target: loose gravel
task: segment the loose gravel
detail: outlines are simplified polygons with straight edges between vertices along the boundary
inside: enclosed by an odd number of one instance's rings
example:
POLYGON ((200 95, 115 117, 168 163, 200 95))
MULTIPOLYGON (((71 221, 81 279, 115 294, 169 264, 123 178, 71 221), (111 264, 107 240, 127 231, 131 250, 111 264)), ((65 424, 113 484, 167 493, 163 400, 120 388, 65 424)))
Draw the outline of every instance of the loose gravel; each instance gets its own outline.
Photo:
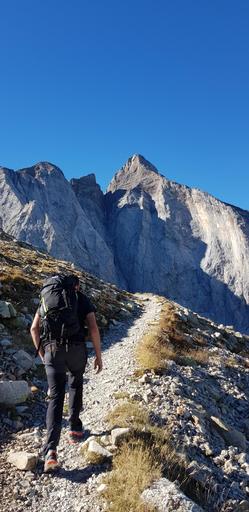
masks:
MULTIPOLYGON (((30 430, 27 437, 17 434, 2 452, 0 464, 0 475, 3 480, 3 487, 1 512, 21 512, 29 510, 36 512, 49 512, 53 511, 68 512, 101 512, 105 510, 105 505, 102 501, 98 490, 102 477, 109 468, 104 465, 87 465, 80 453, 80 445, 69 446, 67 432, 67 422, 65 421, 58 450, 58 457, 61 464, 61 468, 57 475, 43 475, 41 464, 36 473, 28 472, 24 473, 6 463, 7 455, 10 451, 24 449, 34 451, 44 443, 45 431, 36 428, 30 430)), ((93 355, 89 356, 89 361, 85 375, 84 390, 84 410, 81 416, 87 435, 105 434, 107 427, 105 420, 106 414, 118 403, 113 394, 122 390, 131 394, 136 392, 136 385, 131 378, 136 367, 134 350, 139 340, 148 329, 150 322, 159 319, 162 303, 157 297, 145 294, 137 296, 141 306, 131 313, 125 321, 117 323, 110 328, 103 340, 103 371, 97 375, 93 369, 93 355)))

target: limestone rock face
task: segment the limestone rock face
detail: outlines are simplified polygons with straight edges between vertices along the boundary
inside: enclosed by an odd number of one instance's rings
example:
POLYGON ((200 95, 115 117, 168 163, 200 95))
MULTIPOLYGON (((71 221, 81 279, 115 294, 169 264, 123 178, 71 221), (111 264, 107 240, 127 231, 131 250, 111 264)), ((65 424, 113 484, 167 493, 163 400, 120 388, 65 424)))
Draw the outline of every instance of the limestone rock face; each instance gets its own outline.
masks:
POLYGON ((191 189, 168 180, 159 174, 154 167, 142 157, 135 154, 116 175, 109 186, 107 195, 109 222, 116 262, 126 280, 129 291, 152 291, 166 296, 199 313, 227 324, 233 324, 243 331, 249 331, 249 212, 221 202, 208 194, 196 189, 191 189))
POLYGON ((105 202, 105 198, 104 194, 101 190, 100 186, 96 183, 96 179, 94 173, 89 175, 85 176, 78 179, 72 179, 70 182, 73 189, 81 207, 93 226, 100 235, 104 240, 107 236, 106 227, 105 202))
POLYGON ((46 250, 59 259, 69 260, 103 278, 113 282, 117 281, 117 277, 112 254, 102 237, 96 230, 80 205, 69 182, 65 178, 61 170, 57 167, 44 161, 35 166, 15 172, 4 168, 0 168, 0 227, 6 232, 19 239, 46 250))
POLYGON ((114 177, 109 186, 107 194, 103 194, 93 174, 68 182, 59 168, 46 162, 16 172, 0 167, 0 228, 18 239, 47 250, 55 257, 72 261, 86 270, 129 291, 152 292, 163 295, 203 315, 227 325, 234 325, 238 331, 249 332, 249 212, 224 203, 204 192, 172 182, 160 174, 155 167, 139 155, 134 155, 114 177))

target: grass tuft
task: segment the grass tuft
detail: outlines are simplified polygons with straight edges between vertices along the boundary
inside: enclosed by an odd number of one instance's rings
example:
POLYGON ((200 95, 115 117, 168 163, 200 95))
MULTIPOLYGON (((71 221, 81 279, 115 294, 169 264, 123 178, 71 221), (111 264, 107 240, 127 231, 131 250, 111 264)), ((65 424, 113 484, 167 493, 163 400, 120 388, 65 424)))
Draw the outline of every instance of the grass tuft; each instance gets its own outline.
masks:
POLYGON ((183 331, 187 329, 184 321, 180 320, 173 305, 167 303, 162 307, 161 317, 158 323, 149 333, 145 334, 138 345, 136 352, 136 358, 140 368, 144 371, 147 370, 159 372, 165 369, 169 360, 173 360, 180 365, 185 366, 205 365, 209 358, 208 349, 204 347, 200 349, 200 340, 189 338, 183 331))
POLYGON ((127 401, 118 405, 107 415, 106 420, 107 422, 112 428, 117 427, 122 427, 127 428, 125 427, 138 428, 142 428, 149 423, 149 416, 147 412, 140 406, 138 404, 131 401, 127 401))
POLYGON ((125 392, 119 391, 121 392, 114 392, 112 396, 117 400, 122 399, 129 399, 130 396, 129 393, 124 391, 125 392))
POLYGON ((104 498, 108 501, 110 512, 156 512, 155 508, 144 504, 141 499, 140 496, 144 489, 151 485, 152 482, 161 477, 161 467, 153 455, 152 451, 140 440, 135 442, 128 442, 123 444, 120 452, 114 456, 113 465, 113 470, 106 479, 107 487, 103 494, 104 498))

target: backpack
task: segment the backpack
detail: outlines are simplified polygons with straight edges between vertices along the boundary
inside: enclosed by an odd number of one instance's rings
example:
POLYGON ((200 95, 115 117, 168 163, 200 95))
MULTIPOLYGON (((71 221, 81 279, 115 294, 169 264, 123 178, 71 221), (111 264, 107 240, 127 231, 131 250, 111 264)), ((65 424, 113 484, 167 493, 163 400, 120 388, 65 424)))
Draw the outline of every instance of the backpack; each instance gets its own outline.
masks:
POLYGON ((78 301, 77 294, 75 290, 75 286, 79 280, 73 275, 66 276, 60 275, 56 275, 46 280, 43 284, 40 295, 40 311, 43 333, 42 337, 45 343, 55 340, 61 344, 68 341, 68 338, 78 333, 80 329, 80 325, 78 317, 78 301))

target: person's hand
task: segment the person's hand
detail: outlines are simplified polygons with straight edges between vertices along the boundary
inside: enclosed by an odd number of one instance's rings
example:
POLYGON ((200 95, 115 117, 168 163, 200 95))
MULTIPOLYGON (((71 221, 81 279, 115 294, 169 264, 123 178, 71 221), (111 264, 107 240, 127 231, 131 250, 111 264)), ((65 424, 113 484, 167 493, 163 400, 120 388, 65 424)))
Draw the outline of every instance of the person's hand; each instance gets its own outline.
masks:
POLYGON ((94 362, 94 369, 97 369, 97 372, 95 373, 100 373, 102 371, 103 367, 102 360, 101 356, 96 356, 94 362))

